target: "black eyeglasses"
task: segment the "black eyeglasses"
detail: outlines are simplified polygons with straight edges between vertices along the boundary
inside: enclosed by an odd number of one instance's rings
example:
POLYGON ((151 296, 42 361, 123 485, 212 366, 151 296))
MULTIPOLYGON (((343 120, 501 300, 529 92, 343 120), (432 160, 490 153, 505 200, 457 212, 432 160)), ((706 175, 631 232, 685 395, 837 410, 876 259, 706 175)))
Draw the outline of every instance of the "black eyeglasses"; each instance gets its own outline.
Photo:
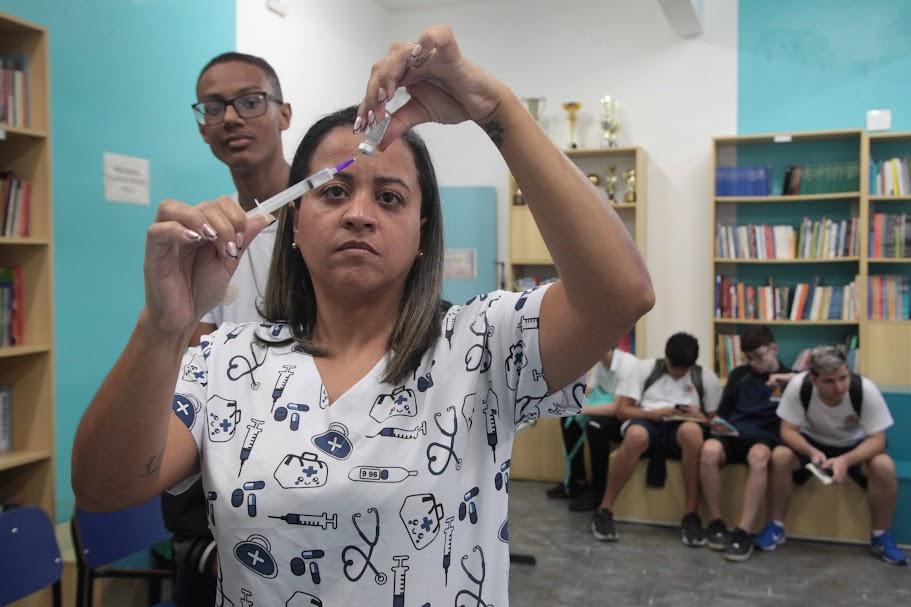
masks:
POLYGON ((200 101, 191 105, 197 124, 208 126, 219 124, 223 122, 226 108, 231 105, 240 118, 253 118, 262 115, 266 112, 268 100, 282 105, 282 100, 266 92, 249 92, 230 99, 213 99, 200 101))

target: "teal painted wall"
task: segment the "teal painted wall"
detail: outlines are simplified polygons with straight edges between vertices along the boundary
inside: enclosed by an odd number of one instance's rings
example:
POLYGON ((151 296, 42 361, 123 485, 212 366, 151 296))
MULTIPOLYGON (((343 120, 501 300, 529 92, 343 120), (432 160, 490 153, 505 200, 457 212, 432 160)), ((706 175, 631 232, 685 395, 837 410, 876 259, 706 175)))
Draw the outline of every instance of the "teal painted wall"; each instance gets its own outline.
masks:
MULTIPOLYGON (((911 112, 907 101, 911 94, 911 2, 904 0, 802 0, 798 2, 774 2, 770 0, 740 0, 738 11, 738 133, 864 128, 868 109, 892 109, 892 131, 911 130, 911 112)), ((899 464, 900 485, 898 510, 892 530, 900 541, 911 544, 911 451, 907 438, 911 433, 911 395, 886 392, 886 398, 897 424, 888 433, 889 451, 899 464)))
POLYGON ((443 212, 445 245, 447 249, 474 249, 476 253, 476 264, 477 270, 475 280, 461 279, 444 280, 443 297, 454 304, 462 304, 477 294, 489 292, 497 288, 496 279, 497 228, 496 189, 490 186, 474 187, 451 187, 441 187, 441 200, 443 212))
POLYGON ((189 106, 195 99, 195 80, 200 68, 214 55, 235 47, 235 3, 216 0, 159 0, 152 2, 137 0, 0 0, 0 10, 40 24, 49 29, 50 47, 56 337, 56 519, 68 519, 74 503, 70 484, 70 456, 76 427, 84 409, 124 345, 143 302, 142 263, 144 237, 159 202, 167 196, 193 202, 234 190, 227 172, 200 140, 189 106), (151 206, 111 204, 103 198, 102 154, 107 151, 150 159, 151 206))
POLYGON ((762 0, 740 0, 738 7, 738 133, 845 128, 864 128, 867 109, 892 109, 893 130, 911 130, 911 115, 907 102, 911 89, 911 3, 904 0, 801 0, 797 2, 762 0))

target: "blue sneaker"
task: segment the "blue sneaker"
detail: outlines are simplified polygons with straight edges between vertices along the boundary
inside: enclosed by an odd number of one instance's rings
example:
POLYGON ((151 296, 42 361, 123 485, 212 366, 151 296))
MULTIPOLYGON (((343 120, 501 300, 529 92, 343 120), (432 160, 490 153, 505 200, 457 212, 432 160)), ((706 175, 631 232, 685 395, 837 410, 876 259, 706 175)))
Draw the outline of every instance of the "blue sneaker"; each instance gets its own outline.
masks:
POLYGON ((896 544, 894 539, 888 531, 877 537, 872 537, 870 545, 871 549, 875 554, 879 555, 881 559, 888 563, 896 565, 908 565, 909 561, 908 557, 896 544))
POLYGON ((763 529, 755 537, 754 542, 757 547, 764 551, 770 551, 774 550, 780 545, 784 544, 786 540, 785 532, 784 528, 770 520, 763 529))

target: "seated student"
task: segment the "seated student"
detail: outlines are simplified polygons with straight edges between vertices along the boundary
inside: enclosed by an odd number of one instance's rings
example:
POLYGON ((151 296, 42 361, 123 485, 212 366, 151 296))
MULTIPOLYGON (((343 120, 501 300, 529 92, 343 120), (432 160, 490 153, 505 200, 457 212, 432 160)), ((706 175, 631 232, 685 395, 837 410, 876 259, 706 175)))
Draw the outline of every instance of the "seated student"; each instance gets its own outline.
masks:
POLYGON ((785 542, 784 518, 793 483, 804 484, 811 474, 804 466, 810 461, 830 475, 835 483, 842 483, 848 475, 866 491, 871 515, 872 533, 870 546, 873 552, 891 564, 908 565, 908 557, 898 547, 888 530, 894 514, 897 498, 897 481, 894 461, 885 452, 886 441, 885 430, 894 423, 883 397, 872 381, 850 372, 842 352, 833 347, 823 346, 812 350, 808 371, 797 375, 788 383, 777 410, 781 423, 781 437, 783 445, 776 447, 772 455, 770 509, 770 521, 755 539, 758 548, 771 551, 785 542))
POLYGON ((701 486, 710 515, 710 521, 706 529, 708 546, 714 550, 724 550, 724 558, 734 561, 745 561, 751 556, 753 549, 752 528, 766 492, 768 481, 768 466, 772 450, 779 442, 779 419, 775 412, 783 385, 793 374, 778 358, 778 348, 771 330, 765 325, 756 325, 748 328, 741 337, 741 348, 748 363, 731 370, 717 413, 718 417, 730 423, 737 431, 737 436, 718 436, 706 439, 701 452, 700 474, 701 486), (721 516, 721 468, 727 463, 748 463, 749 475, 745 486, 740 521, 730 535, 721 516))
POLYGON ((721 393, 720 383, 714 372, 696 365, 699 350, 696 338, 686 333, 675 333, 666 342, 665 359, 649 359, 638 362, 633 373, 618 386, 616 393, 619 397, 617 417, 624 422, 622 442, 616 453, 604 498, 592 521, 592 531, 595 538, 604 541, 616 541, 619 537, 614 525, 612 509, 617 498, 632 474, 640 457, 644 455, 650 457, 647 482, 651 486, 662 486, 665 478, 664 457, 668 456, 682 460, 686 495, 685 514, 681 522, 683 543, 688 546, 704 546, 706 541, 701 519, 697 512, 699 501, 699 457, 703 442, 702 425, 717 408, 721 393), (664 420, 671 416, 688 418, 693 421, 664 420))
POLYGON ((638 361, 634 355, 612 347, 591 370, 588 379, 582 414, 560 420, 567 460, 567 481, 548 491, 548 497, 559 497, 558 488, 563 495, 572 494, 574 498, 569 504, 569 511, 593 511, 601 502, 605 488, 609 465, 609 442, 621 442, 620 422, 616 415, 615 389, 622 379, 630 374, 638 361), (592 463, 592 482, 590 486, 586 485, 583 443, 583 429, 589 446, 592 463))

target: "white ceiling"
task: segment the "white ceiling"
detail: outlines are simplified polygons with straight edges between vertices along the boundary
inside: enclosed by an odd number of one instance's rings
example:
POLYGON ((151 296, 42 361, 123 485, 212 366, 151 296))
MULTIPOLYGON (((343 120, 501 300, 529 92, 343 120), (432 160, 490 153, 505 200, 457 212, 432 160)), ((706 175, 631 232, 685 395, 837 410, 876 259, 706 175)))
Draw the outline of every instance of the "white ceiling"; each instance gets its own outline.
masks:
POLYGON ((374 0, 377 4, 391 12, 401 12, 424 9, 438 8, 450 6, 496 2, 501 0, 374 0))

